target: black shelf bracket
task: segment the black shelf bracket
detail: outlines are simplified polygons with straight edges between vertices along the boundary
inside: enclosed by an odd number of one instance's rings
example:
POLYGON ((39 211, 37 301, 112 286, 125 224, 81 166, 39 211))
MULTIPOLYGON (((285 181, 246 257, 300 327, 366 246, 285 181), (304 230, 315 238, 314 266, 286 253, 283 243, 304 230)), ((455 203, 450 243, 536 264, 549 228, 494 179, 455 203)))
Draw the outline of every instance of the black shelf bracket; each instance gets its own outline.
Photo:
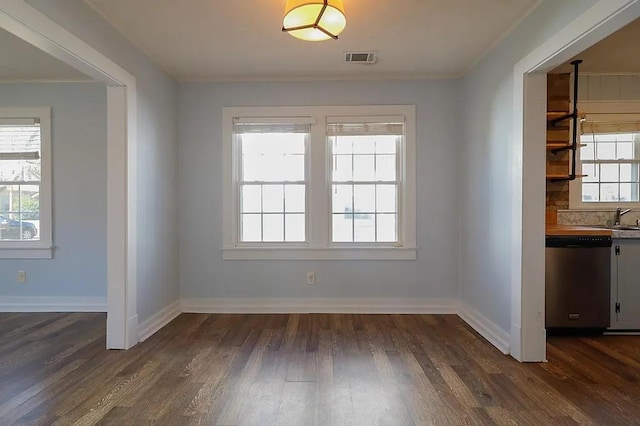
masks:
POLYGON ((570 145, 566 145, 568 146, 553 149, 549 151, 553 154, 556 154, 563 151, 570 150, 572 149, 572 146, 570 145))
POLYGON ((568 114, 561 116, 549 121, 550 124, 555 127, 558 123, 565 121, 569 119, 573 119, 577 118, 577 114, 575 113, 568 113, 568 114))

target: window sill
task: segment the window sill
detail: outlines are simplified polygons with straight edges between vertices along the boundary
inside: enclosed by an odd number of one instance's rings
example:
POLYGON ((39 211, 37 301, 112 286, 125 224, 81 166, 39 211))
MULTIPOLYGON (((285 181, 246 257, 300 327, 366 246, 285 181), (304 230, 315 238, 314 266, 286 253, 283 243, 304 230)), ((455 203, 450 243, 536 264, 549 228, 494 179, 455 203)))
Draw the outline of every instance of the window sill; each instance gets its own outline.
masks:
POLYGON ((249 248, 240 247, 238 248, 223 248, 223 260, 416 260, 417 256, 417 248, 394 247, 330 248, 257 248, 253 247, 249 248))
POLYGON ((0 259, 53 259, 53 247, 49 246, 30 246, 26 247, 22 246, 18 244, 8 245, 0 245, 0 259))
POLYGON ((589 211, 593 212, 604 211, 615 211, 617 207, 626 208, 631 208, 636 209, 640 208, 640 202, 601 202, 597 203, 582 203, 576 204, 574 203, 570 203, 569 209, 562 209, 557 211, 589 211))

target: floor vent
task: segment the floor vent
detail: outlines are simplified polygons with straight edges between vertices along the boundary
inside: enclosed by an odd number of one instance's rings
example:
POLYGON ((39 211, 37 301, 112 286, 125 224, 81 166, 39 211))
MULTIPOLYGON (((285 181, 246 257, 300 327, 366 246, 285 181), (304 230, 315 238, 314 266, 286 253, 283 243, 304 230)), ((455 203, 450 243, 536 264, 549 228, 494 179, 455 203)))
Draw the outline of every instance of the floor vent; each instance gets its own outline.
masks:
POLYGON ((373 64, 377 62, 377 57, 375 52, 345 52, 345 62, 351 63, 368 64, 373 64))

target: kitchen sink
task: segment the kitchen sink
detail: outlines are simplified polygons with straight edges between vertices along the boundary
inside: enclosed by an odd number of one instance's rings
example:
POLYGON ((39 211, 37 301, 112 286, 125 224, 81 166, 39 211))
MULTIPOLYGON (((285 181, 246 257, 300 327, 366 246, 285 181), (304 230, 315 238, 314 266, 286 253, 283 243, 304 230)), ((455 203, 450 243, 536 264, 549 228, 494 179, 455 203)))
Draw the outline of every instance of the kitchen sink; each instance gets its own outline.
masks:
POLYGON ((588 225, 588 227, 606 229, 611 230, 612 238, 631 239, 640 239, 640 226, 626 225, 588 225))

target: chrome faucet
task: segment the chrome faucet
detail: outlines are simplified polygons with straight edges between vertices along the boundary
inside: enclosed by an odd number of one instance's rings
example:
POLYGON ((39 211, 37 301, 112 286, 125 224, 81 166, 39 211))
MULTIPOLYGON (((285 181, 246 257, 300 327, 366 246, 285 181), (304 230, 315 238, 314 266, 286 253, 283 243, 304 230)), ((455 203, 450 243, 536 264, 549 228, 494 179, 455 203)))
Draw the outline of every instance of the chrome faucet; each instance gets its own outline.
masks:
POLYGON ((615 212, 614 225, 619 226, 621 223, 621 217, 626 214, 630 212, 633 209, 627 209, 623 210, 619 207, 618 207, 615 212))

